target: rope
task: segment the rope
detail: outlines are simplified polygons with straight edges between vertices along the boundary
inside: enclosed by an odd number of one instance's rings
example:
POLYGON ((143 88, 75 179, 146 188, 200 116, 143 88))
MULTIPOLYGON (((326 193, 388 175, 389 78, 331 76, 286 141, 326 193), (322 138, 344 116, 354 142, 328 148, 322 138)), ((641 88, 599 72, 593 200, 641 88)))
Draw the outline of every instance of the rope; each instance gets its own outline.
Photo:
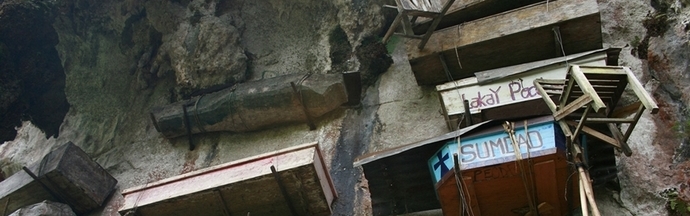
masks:
MULTIPOLYGON (((530 146, 532 146, 531 138, 528 133, 528 125, 527 120, 524 120, 524 128, 526 139, 527 158, 528 156, 527 163, 528 163, 527 170, 528 179, 530 183, 531 189, 530 191, 534 202, 533 204, 538 207, 537 202, 536 188, 534 176, 533 166, 531 156, 530 146)), ((538 215, 538 212, 535 212, 536 215, 538 215)))
MULTIPOLYGON (((515 163, 519 169, 525 191, 528 201, 529 206, 531 211, 538 214, 536 206, 529 188, 527 180, 528 180, 526 175, 522 157, 519 145, 515 136, 514 123, 509 123, 511 122, 506 121, 503 125, 505 131, 510 136, 511 142, 513 146, 516 159, 515 163)), ((526 147, 529 153, 529 146, 526 147)))
MULTIPOLYGON (((461 70, 462 68, 462 67, 459 57, 458 51, 458 47, 456 45, 454 49, 455 51, 456 59, 460 68, 461 70)), ((459 24, 457 30, 458 28, 457 35, 458 40, 460 37, 460 28, 462 25, 463 24, 459 24)))
MULTIPOLYGON (((473 211, 473 210, 468 203, 469 198, 470 197, 465 197, 465 190, 463 190, 463 188, 467 188, 467 186, 464 181, 463 182, 460 178, 462 175, 462 170, 460 164, 461 163, 460 158, 455 155, 454 156, 454 161, 456 161, 454 171, 455 176, 456 186, 460 194, 461 200, 461 206, 460 204, 461 210, 459 211, 459 215, 465 215, 462 213, 467 213, 468 215, 473 216, 475 215, 473 211), (455 160, 457 157, 457 161, 455 160)), ((456 142, 457 142, 459 146, 461 143, 460 136, 456 137, 456 142)), ((471 194, 467 193, 467 196, 471 194)))
MULTIPOLYGON (((454 87, 459 99, 462 99, 462 96, 459 90, 459 87, 455 81, 454 77, 453 77, 448 68, 442 55, 438 55, 444 65, 444 72, 448 81, 453 83, 454 87)), ((460 129, 460 126, 465 119, 466 118, 471 118, 471 113, 463 113, 462 117, 460 119, 456 128, 460 129)), ((458 47, 454 47, 454 48, 456 59, 460 68, 462 70, 462 66, 459 58, 458 47)), ((460 26, 463 24, 459 24, 461 25, 458 25, 457 39, 461 38, 460 37, 460 26)))
POLYGON ((551 29, 554 33, 556 37, 556 41, 558 42, 562 52, 562 54, 565 60, 566 64, 566 68, 569 68, 569 64, 568 59, 565 53, 563 45, 562 37, 560 33, 560 31, 558 27, 555 27, 551 29))

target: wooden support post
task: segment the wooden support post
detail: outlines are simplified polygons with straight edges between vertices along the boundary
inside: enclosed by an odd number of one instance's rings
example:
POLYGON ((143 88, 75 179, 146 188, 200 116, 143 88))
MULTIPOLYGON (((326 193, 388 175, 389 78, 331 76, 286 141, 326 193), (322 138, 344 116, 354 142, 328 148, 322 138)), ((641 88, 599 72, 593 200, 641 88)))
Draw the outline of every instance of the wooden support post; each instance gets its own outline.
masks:
POLYGON ((575 79, 571 79, 573 78, 569 79, 566 85, 560 98, 560 107, 565 107, 573 87, 575 83, 575 79))
POLYGON ((7 211, 9 204, 11 198, 9 197, 8 197, 5 203, 2 216, 7 215, 7 211))
POLYGON ((270 168, 273 175, 276 181, 277 182, 283 196, 290 210, 292 215, 295 216, 300 215, 298 214, 297 214, 296 210, 291 201, 288 194, 286 189, 282 182, 282 181, 274 166, 272 165, 270 168))
MULTIPOLYGON (((582 132, 583 132, 594 137, 598 139, 606 142, 618 148, 621 148, 620 144, 614 139, 608 136, 589 127, 585 126, 582 127, 582 132)), ((567 124, 574 126, 576 126, 578 122, 572 121, 568 121, 567 124)))
POLYGON ((223 198, 222 194, 219 189, 216 189, 215 191, 217 195, 221 205, 223 206, 224 214, 226 216, 230 216, 231 214, 230 210, 228 208, 224 198, 223 198))
POLYGON ((624 135, 623 140, 627 142, 628 139, 642 114, 646 106, 640 105, 635 115, 634 120, 628 127, 624 135))
MULTIPOLYGON (((421 50, 423 49, 431 36, 442 19, 443 17, 450 7, 455 1, 456 0, 447 0, 446 4, 445 4, 440 12, 434 18, 433 16, 433 21, 431 25, 427 31, 423 36, 421 39, 422 40, 418 46, 418 49, 421 50)), ((414 34, 414 32, 411 33, 414 34)))
POLYGON ((404 15, 400 10, 399 7, 396 7, 397 10, 398 8, 398 13, 393 22, 392 25, 386 33, 382 40, 382 43, 386 44, 397 28, 400 24, 404 15))
POLYGON ((466 126, 470 126, 473 125, 473 121, 471 112, 469 107, 470 105, 468 100, 464 100, 463 103, 464 108, 465 110, 465 114, 464 112, 466 122, 466 126))
POLYGON ((624 136, 616 125, 617 124, 612 123, 608 123, 607 126, 612 134, 614 139, 620 144, 620 147, 623 153, 628 157, 632 155, 632 151, 625 140, 624 141, 624 136))
POLYGON ((584 125, 586 122, 586 118, 588 114, 590 109, 591 109, 590 105, 585 106, 585 110, 581 118, 576 127, 575 131, 573 132, 572 137, 574 139, 576 139, 579 134, 584 126, 584 125))

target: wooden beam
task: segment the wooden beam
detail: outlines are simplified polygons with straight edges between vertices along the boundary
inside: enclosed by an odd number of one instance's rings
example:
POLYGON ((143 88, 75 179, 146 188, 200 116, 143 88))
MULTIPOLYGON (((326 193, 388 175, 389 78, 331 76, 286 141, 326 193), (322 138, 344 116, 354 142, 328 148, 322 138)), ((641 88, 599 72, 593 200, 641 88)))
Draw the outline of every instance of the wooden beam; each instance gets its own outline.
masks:
POLYGON ((560 0, 549 3, 550 8, 549 12, 545 12, 545 3, 533 5, 454 26, 435 32, 430 38, 424 49, 419 51, 416 40, 408 40, 406 44, 409 60, 417 81, 421 85, 441 84, 448 81, 435 54, 440 53, 446 60, 454 78, 460 79, 472 76, 476 72, 562 56, 553 53, 555 45, 551 28, 559 25, 564 41, 564 49, 567 55, 598 49, 602 48, 600 17, 596 0, 560 0), (458 59, 463 64, 461 69, 458 63, 458 59))
POLYGON ((537 90, 542 97, 546 104, 552 112, 552 113, 556 113, 558 111, 558 107, 557 106, 549 96, 549 94, 547 93, 542 85, 542 82, 547 83, 549 83, 549 81, 545 80, 540 78, 533 81, 534 85, 537 89, 537 90))
MULTIPOLYGON (((608 136, 587 126, 583 126, 581 131, 596 138, 603 141, 608 143, 618 148, 621 148, 621 146, 615 139, 608 136)), ((567 121, 567 124, 573 126, 577 126, 578 124, 577 122, 573 121, 567 121)))
POLYGON ((590 123, 631 123, 635 121, 634 119, 626 118, 593 118, 591 117, 586 120, 590 123))
POLYGON ((612 134, 614 139, 620 144, 622 152, 628 157, 632 155, 632 151, 625 140, 623 135, 618 127, 613 123, 608 123, 607 126, 612 134))
MULTIPOLYGON (((499 0, 457 0, 450 8, 441 20, 438 25, 434 30, 444 29, 445 28, 485 17, 536 3, 543 0, 513 0, 509 1, 499 0)), ((430 18, 425 20, 421 20, 419 24, 413 28, 416 34, 422 34, 428 30, 432 24, 430 18)))
POLYGON ((652 114, 654 114, 658 113, 658 106, 654 100, 644 88, 643 86, 635 76, 629 68, 625 67, 623 68, 628 75, 628 81, 629 85, 634 92, 645 107, 645 108, 650 110, 652 114))
POLYGON ((579 134, 584 126, 585 122, 586 124, 587 116, 591 108, 591 104, 590 104, 585 107, 585 110, 580 119, 580 120, 577 125, 574 132, 573 133, 573 139, 576 139, 579 134))
POLYGON ((556 112, 553 115, 556 120, 560 120, 564 118, 574 112, 586 105, 587 105, 592 102, 592 98, 588 95, 582 95, 574 101, 568 104, 564 107, 562 107, 556 112))
POLYGON ((641 106, 643 105, 639 106, 638 110, 636 113, 635 117, 633 118, 634 120, 628 127, 624 135, 624 136, 623 140, 627 142, 627 141, 631 134, 633 130, 640 118, 646 106, 641 106))
POLYGON ((595 112, 598 113, 600 109, 605 109, 606 106, 590 83, 578 65, 572 65, 570 71, 571 79, 575 79, 583 93, 590 96, 592 100, 592 107, 595 112))

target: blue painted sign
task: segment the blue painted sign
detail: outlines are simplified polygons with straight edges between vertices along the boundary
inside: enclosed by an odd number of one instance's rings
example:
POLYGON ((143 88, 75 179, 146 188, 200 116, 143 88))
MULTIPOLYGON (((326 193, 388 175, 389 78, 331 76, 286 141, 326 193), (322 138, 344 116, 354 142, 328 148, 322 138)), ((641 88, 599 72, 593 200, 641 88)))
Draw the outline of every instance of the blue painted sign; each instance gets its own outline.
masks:
MULTIPOLYGON (((433 156, 428 161, 429 168, 433 177, 434 183, 437 183, 445 174, 453 169, 454 165, 452 154, 458 154, 460 166, 462 170, 488 166, 517 160, 516 159, 515 150, 508 134, 503 131, 497 132, 461 140, 461 145, 458 145, 457 140, 450 141, 446 144, 433 156)), ((528 131, 526 134, 524 128, 517 128, 515 132, 516 138, 522 158, 537 157, 556 153, 556 131, 553 122, 547 122, 528 126, 528 131)))

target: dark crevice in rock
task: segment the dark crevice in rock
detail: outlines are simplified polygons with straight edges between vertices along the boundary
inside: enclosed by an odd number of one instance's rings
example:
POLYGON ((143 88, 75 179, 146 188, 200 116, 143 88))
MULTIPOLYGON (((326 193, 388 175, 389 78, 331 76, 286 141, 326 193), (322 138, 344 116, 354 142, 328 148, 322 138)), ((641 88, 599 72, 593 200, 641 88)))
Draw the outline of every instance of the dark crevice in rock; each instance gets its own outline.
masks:
POLYGON ((0 142, 12 140, 16 137, 15 127, 21 126, 21 121, 30 121, 44 132, 47 137, 57 136, 61 124, 69 108, 64 91, 65 85, 65 74, 55 47, 58 42, 57 34, 52 26, 55 16, 55 6, 43 1, 30 1, 8 0, 0 3, 0 67, 0 97, 3 99, 0 104, 0 142))
POLYGON ((140 11, 140 12, 133 15, 128 18, 125 22, 125 26, 122 32, 121 37, 121 44, 125 46, 127 48, 131 48, 134 46, 133 35, 134 31, 133 28, 133 24, 140 21, 141 20, 146 17, 146 10, 144 9, 140 11))
POLYGON ((380 75, 383 73, 392 65, 393 61, 391 57, 387 52, 385 45, 383 45, 379 39, 375 37, 368 37, 363 40, 361 44, 357 49, 355 54, 360 63, 360 70, 362 73, 362 83, 366 86, 374 84, 380 75))
POLYGON ((345 72, 352 67, 347 64, 347 61, 351 59, 352 53, 352 46, 349 41, 347 35, 339 24, 335 29, 333 29, 329 35, 329 42, 331 47, 330 52, 330 57, 332 64, 332 72, 345 72))
POLYGON ((648 30, 642 40, 633 45, 636 46, 631 50, 631 54, 641 59, 648 59, 648 53, 649 41, 651 37, 658 37, 662 36, 670 27, 670 23, 674 20, 669 18, 669 9, 671 3, 666 0, 651 0, 651 6, 656 10, 653 12, 649 12, 643 22, 643 26, 648 30))

